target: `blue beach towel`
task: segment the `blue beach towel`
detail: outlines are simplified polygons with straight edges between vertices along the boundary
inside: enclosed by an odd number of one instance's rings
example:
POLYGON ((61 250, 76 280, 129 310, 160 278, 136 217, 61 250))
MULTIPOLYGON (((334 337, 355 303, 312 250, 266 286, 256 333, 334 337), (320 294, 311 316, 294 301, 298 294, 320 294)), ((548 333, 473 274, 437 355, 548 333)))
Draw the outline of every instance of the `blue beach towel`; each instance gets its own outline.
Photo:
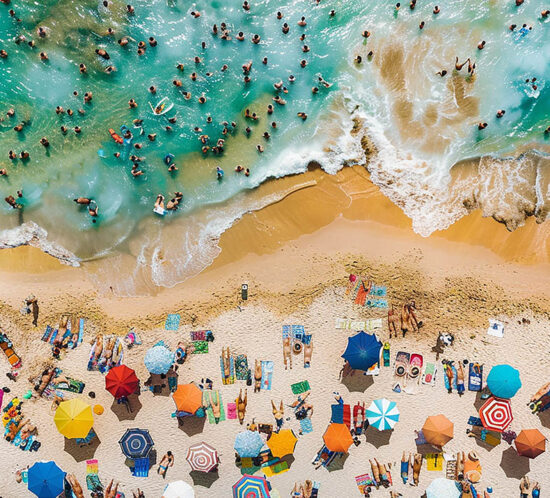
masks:
POLYGON ((273 361, 262 361, 262 372, 261 389, 266 390, 271 390, 273 371, 274 364, 273 361))
POLYGON ((311 433, 313 430, 312 423, 310 418, 300 419, 300 424, 302 432, 302 433, 306 434, 307 433, 311 433))
POLYGON ((333 423, 337 423, 341 424, 344 423, 344 405, 342 404, 332 404, 331 407, 331 422, 333 423))
POLYGON ((165 324, 165 330, 173 331, 177 331, 179 327, 180 321, 181 318, 179 314, 168 314, 165 324))

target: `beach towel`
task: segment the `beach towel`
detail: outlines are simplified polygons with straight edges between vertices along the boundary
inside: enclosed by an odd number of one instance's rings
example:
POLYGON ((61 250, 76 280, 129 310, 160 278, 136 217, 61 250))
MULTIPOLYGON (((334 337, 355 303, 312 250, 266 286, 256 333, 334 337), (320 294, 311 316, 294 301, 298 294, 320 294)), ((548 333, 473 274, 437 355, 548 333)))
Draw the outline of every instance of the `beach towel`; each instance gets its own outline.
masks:
POLYGON ((366 473, 355 477, 355 481, 357 486, 359 490, 360 495, 365 495, 365 488, 369 487, 370 486, 376 486, 375 482, 370 475, 371 474, 366 473))
POLYGON ((374 308, 388 308, 388 305, 387 300, 383 299, 379 299, 375 298, 376 299, 367 299, 364 304, 365 307, 374 308))
POLYGON ((192 342, 191 346, 189 349, 190 354, 204 354, 208 353, 209 349, 209 345, 208 341, 204 340, 199 340, 201 341, 196 341, 192 342))
POLYGON ((477 417, 471 416, 470 416, 467 423, 469 425, 482 427, 483 425, 481 419, 477 417))
POLYGON ((234 360, 233 356, 230 356, 229 360, 230 366, 230 374, 228 378, 225 377, 223 357, 221 355, 220 357, 220 363, 222 383, 223 385, 227 385, 234 384, 235 382, 235 369, 234 360))
POLYGON ((489 319, 489 326, 487 330, 487 334, 496 337, 502 338, 504 334, 504 324, 501 322, 497 320, 491 319, 489 319))
POLYGON ((443 374, 445 388, 450 392, 454 389, 457 390, 457 374, 456 367, 452 366, 453 375, 452 382, 452 386, 450 386, 448 377, 445 373, 445 365, 443 365, 444 375, 443 374))
POLYGON ((423 365, 423 356, 419 354, 412 353, 410 357, 409 366, 407 373, 407 378, 405 387, 403 389, 404 392, 411 395, 417 393, 420 382, 423 365))
POLYGON ((215 424, 226 420, 226 416, 221 394, 219 391, 211 391, 213 399, 217 395, 220 407, 220 415, 219 420, 220 421, 216 422, 213 412, 212 408, 210 405, 210 401, 208 393, 205 390, 203 393, 203 406, 206 406, 206 415, 208 420, 210 424, 215 424))
POLYGON ((165 323, 165 330, 173 331, 177 331, 178 330, 181 318, 179 314, 168 314, 165 323))
POLYGON ((406 379, 409 366, 410 354, 406 352, 401 351, 396 354, 394 365, 394 383, 393 390, 396 392, 401 392, 406 384, 406 379))
POLYGON ((305 418, 300 420, 300 425, 302 433, 305 434, 313 432, 313 428, 311 420, 308 416, 305 418))
POLYGON ((338 329, 358 331, 372 331, 383 327, 383 322, 382 318, 371 319, 365 320, 354 320, 350 319, 338 318, 336 321, 335 328, 338 329))
POLYGON ((54 342, 56 338, 58 333, 58 329, 54 329, 51 335, 50 336, 49 343, 53 345, 54 342))
POLYGON ((276 463, 266 465, 262 465, 262 472, 268 477, 275 475, 280 474, 289 470, 288 462, 284 461, 279 461, 276 463))
POLYGON ((343 422, 347 427, 347 428, 351 430, 351 408, 349 404, 344 404, 343 407, 343 422))
POLYGON ((336 423, 340 424, 344 423, 344 405, 342 404, 332 404, 331 407, 331 423, 336 423))
POLYGON ((249 370, 248 365, 247 356, 243 354, 239 354, 235 359, 235 364, 236 380, 247 380, 249 374, 249 370))
POLYGON ((52 332, 52 327, 49 325, 48 324, 43 335, 41 339, 44 342, 48 342, 51 334, 52 332))
POLYGON ((83 342, 84 326, 85 319, 84 318, 80 318, 79 321, 79 332, 78 336, 77 345, 83 342))
POLYGON ((271 390, 273 371, 274 365, 273 361, 262 361, 261 364, 262 371, 261 390, 271 390))
POLYGON ((381 286, 373 285, 370 291, 370 295, 372 295, 382 297, 386 296, 387 290, 386 286, 381 286))
POLYGON ((427 363, 425 367, 424 372, 422 378, 422 383, 428 385, 434 386, 437 372, 437 368, 435 364, 433 363, 427 363))
POLYGON ((483 386, 482 387, 483 365, 473 362, 469 363, 468 388, 469 391, 481 391, 483 386))
POLYGON ((227 418, 230 419, 237 419, 237 410, 236 403, 232 402, 228 402, 227 405, 227 418))
POLYGON ((310 386, 309 382, 306 380, 291 385, 291 389, 293 394, 297 395, 299 394, 304 393, 310 390, 310 386))
POLYGON ((67 382, 60 383, 56 384, 56 388, 62 390, 67 391, 78 394, 82 393, 85 387, 85 383, 81 381, 71 378, 67 377, 67 382))
POLYGON ((427 463, 427 470, 430 471, 442 471, 443 469, 443 459, 441 454, 439 453, 430 453, 425 455, 425 456, 427 463))
POLYGON ((201 330, 199 331, 191 331, 190 334, 191 341, 202 341, 206 340, 206 330, 201 330))

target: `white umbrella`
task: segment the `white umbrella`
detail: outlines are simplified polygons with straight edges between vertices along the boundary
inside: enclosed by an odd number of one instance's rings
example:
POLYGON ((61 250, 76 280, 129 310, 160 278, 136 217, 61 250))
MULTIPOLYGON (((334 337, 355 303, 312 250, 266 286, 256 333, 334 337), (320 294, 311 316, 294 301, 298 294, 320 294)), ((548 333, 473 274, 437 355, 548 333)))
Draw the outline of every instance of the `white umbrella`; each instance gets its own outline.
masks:
POLYGON ((187 483, 181 480, 175 481, 167 485, 163 493, 162 498, 194 498, 195 494, 193 488, 187 483))

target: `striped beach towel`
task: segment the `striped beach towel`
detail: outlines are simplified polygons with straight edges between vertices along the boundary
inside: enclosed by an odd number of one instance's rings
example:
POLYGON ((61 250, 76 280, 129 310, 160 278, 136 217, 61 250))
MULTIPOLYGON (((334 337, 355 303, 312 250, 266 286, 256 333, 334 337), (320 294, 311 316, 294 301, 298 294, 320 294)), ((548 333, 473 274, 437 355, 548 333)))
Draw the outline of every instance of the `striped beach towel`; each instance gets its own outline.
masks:
POLYGON ((356 320, 341 318, 336 319, 335 328, 337 329, 359 331, 372 331, 383 327, 383 319, 381 318, 372 319, 364 320, 356 320))

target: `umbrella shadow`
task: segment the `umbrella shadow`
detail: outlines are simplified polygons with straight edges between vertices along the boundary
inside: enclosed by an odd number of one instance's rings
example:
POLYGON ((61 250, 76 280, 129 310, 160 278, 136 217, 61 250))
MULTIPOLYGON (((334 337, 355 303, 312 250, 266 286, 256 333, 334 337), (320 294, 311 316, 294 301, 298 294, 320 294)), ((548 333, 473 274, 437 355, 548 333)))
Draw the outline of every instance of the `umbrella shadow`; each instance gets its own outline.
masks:
POLYGON ((326 467, 329 472, 337 471, 339 470, 343 470, 346 461, 349 455, 349 453, 345 453, 335 458, 334 459, 330 464, 330 465, 326 467))
POLYGON ((124 403, 119 403, 115 400, 113 400, 113 404, 111 406, 111 410, 117 417, 119 421, 130 420, 134 420, 141 409, 142 405, 139 399, 138 395, 135 394, 128 397, 128 405, 124 403))
POLYGON ((550 428, 550 410, 547 410, 543 412, 539 412, 538 415, 540 421, 543 426, 547 428, 550 428))
POLYGON ((476 393, 476 397, 474 402, 474 406, 478 414, 480 409, 487 400, 489 398, 483 399, 481 397, 482 394, 486 394, 489 392, 484 389, 483 390, 476 393))
POLYGON ((507 477, 519 479, 530 472, 530 463, 529 458, 520 456, 513 447, 509 447, 508 449, 502 452, 501 467, 504 471, 507 477))
POLYGON ((75 439, 69 439, 65 438, 64 447, 64 451, 71 455, 74 458, 76 462, 80 462, 91 459, 93 458, 96 450, 101 442, 98 436, 96 435, 89 444, 79 445, 75 439))
POLYGON ((373 375, 363 375, 361 371, 355 371, 354 375, 348 375, 343 378, 340 382, 347 388, 349 392, 363 392, 371 386, 374 382, 373 375))
POLYGON ((377 449, 390 443, 390 439, 393 433, 393 430, 389 430, 381 431, 371 426, 369 426, 365 432, 366 441, 376 447, 377 449))
POLYGON ((194 435, 199 434, 203 432, 205 423, 206 421, 206 417, 189 416, 187 417, 183 417, 181 423, 178 419, 178 428, 183 431, 186 435, 190 437, 194 435))
POLYGON ((211 472, 190 471, 189 474, 193 481, 193 486, 199 486, 207 488, 210 488, 213 484, 219 477, 219 473, 217 469, 211 472))

